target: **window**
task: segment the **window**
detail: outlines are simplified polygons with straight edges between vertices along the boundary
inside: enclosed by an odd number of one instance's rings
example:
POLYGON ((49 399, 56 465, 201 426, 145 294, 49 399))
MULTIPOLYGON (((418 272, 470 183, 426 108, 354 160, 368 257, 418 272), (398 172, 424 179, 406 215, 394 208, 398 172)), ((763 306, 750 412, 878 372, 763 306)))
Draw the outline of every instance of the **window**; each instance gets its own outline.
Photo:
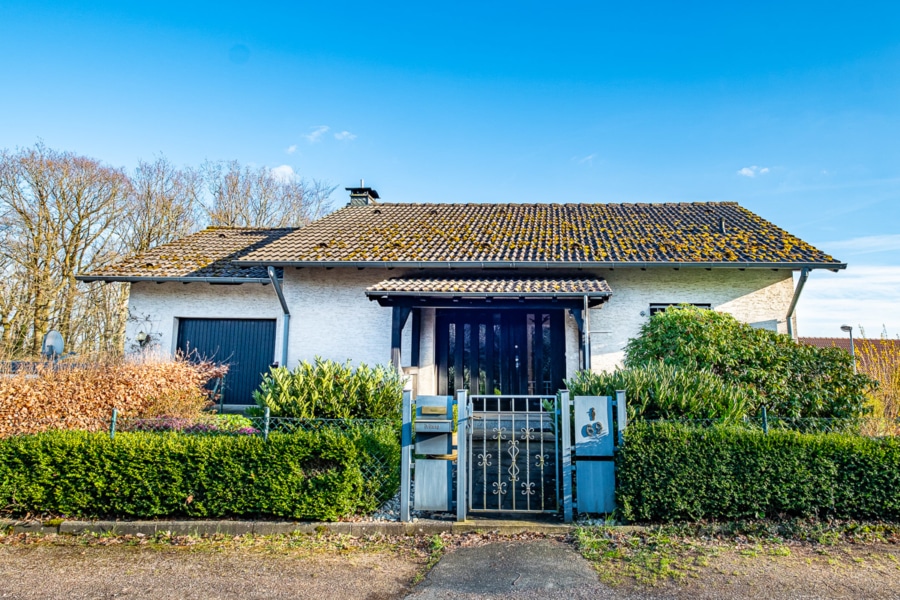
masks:
POLYGON ((649 315, 652 316, 660 312, 664 311, 671 306, 688 305, 703 309, 709 310, 712 308, 711 304, 683 303, 655 303, 650 305, 649 315))

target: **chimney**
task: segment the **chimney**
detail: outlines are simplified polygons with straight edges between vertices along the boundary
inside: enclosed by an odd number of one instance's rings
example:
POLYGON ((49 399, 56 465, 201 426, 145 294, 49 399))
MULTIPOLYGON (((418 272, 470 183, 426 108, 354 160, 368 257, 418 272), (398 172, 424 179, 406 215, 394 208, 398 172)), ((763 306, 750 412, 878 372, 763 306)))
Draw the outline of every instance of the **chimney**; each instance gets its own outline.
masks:
POLYGON ((364 180, 360 179, 360 187, 350 187, 344 188, 350 192, 350 201, 349 206, 363 206, 376 204, 379 197, 377 191, 369 187, 365 187, 364 180))

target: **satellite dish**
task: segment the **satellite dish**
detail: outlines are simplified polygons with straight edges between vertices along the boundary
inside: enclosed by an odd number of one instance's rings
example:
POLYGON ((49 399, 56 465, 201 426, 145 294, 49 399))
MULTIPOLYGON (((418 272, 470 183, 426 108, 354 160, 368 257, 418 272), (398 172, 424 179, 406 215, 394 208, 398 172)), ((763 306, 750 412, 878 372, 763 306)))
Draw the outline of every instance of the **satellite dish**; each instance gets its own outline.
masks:
POLYGON ((42 347, 41 354, 49 358, 55 358, 63 354, 64 350, 64 341, 62 335, 56 330, 50 330, 44 337, 42 347))

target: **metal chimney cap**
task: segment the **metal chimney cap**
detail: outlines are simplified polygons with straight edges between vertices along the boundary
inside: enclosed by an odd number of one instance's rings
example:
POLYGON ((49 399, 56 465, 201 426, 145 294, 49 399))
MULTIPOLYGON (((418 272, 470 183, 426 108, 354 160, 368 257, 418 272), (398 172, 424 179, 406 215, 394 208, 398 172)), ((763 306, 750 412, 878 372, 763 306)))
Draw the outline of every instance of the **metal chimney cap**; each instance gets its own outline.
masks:
POLYGON ((372 188, 366 187, 348 187, 344 190, 350 191, 351 195, 367 195, 374 199, 380 199, 377 191, 372 188))

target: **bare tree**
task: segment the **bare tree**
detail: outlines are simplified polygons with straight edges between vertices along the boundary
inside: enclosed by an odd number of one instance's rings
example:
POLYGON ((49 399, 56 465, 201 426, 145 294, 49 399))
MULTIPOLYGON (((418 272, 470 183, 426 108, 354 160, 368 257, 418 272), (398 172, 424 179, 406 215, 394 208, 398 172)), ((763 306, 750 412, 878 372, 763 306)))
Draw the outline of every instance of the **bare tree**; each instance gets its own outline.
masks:
POLYGON ((49 149, 41 143, 14 154, 0 153, 0 212, 4 228, 4 244, 0 253, 25 274, 24 291, 26 304, 18 309, 17 318, 26 320, 31 344, 24 347, 37 355, 44 335, 53 325, 67 338, 71 332, 74 313, 79 292, 75 275, 110 259, 109 245, 115 241, 114 227, 119 223, 128 186, 123 172, 85 157, 49 149))
POLYGON ((237 161, 206 162, 202 168, 210 197, 207 209, 209 225, 235 227, 301 227, 322 216, 330 209, 328 199, 335 188, 317 180, 309 182, 292 174, 283 175, 264 167, 241 166, 237 161))
POLYGON ((329 197, 335 188, 317 180, 307 181, 293 174, 239 165, 236 161, 205 163, 201 169, 177 168, 162 156, 151 162, 140 162, 130 178, 121 170, 73 153, 52 150, 41 144, 14 152, 0 151, 0 357, 36 356, 46 331, 56 327, 67 340, 67 347, 77 352, 123 351, 128 293, 128 284, 77 283, 75 276, 102 267, 125 257, 183 237, 206 225, 260 227, 302 226, 330 211, 329 197))
POLYGON ((131 178, 126 208, 128 227, 122 232, 125 253, 137 253, 146 251, 156 246, 176 240, 196 231, 202 217, 201 209, 202 179, 199 172, 190 168, 177 169, 164 157, 159 157, 153 162, 140 161, 131 178))

